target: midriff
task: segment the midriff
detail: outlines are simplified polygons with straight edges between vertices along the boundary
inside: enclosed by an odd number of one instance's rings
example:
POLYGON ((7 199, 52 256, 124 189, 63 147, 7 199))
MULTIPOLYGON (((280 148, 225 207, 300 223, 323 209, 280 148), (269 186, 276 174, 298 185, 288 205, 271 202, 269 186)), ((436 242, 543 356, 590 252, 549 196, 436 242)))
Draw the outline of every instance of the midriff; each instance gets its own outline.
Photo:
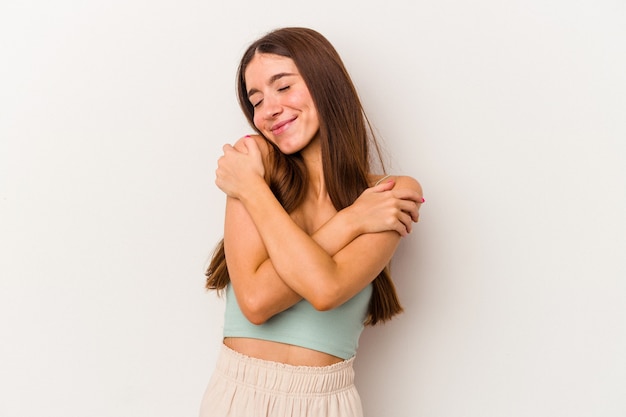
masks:
POLYGON ((225 337, 223 343, 228 347, 244 355, 264 360, 282 363, 295 366, 311 366, 318 367, 327 366, 343 361, 343 359, 326 353, 298 346, 277 342, 251 338, 233 337, 225 337))

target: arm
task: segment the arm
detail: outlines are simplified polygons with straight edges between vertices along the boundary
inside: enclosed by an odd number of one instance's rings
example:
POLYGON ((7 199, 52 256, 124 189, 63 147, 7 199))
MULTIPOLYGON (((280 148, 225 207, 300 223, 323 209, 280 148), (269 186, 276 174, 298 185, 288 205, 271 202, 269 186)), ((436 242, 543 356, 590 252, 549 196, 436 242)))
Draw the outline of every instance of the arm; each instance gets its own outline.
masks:
MULTIPOLYGON (((300 295, 291 289, 279 276, 274 267, 256 227, 244 205, 237 198, 227 197, 224 243, 230 278, 240 307, 245 316, 252 322, 256 324, 262 323, 274 315, 290 307, 302 299, 300 295)), ((339 212, 310 237, 331 256, 335 254, 357 236, 358 224, 357 219, 352 219, 347 212, 339 212)))
MULTIPOLYGON (((292 286, 299 283, 285 279, 275 266, 276 259, 283 264, 286 258, 292 260, 296 275, 305 276, 318 272, 305 265, 318 263, 317 258, 306 255, 312 250, 302 246, 302 241, 312 244, 313 250, 324 252, 322 260, 338 256, 337 260, 356 259, 363 269, 370 269, 376 273, 364 274, 357 267, 355 275, 370 277, 363 281, 358 281, 355 286, 344 287, 331 302, 340 304, 373 279, 389 260, 396 246, 382 245, 391 248, 389 253, 380 250, 380 236, 373 241, 360 239, 363 233, 382 235, 376 232, 389 231, 383 240, 391 239, 395 242, 410 231, 411 221, 416 221, 421 195, 410 189, 400 187, 390 192, 395 183, 388 182, 366 190, 353 205, 339 212, 310 237, 301 230, 278 203, 262 178, 263 166, 254 166, 249 157, 225 145, 225 159, 221 159, 216 182, 226 193, 233 196, 228 198, 225 240, 229 270, 237 298, 244 312, 252 322, 261 322, 292 305, 300 299, 299 291, 311 296, 307 291, 319 287, 315 280, 303 279, 309 285, 296 291, 292 286), (273 247, 278 253, 272 257, 270 248, 266 248, 267 237, 263 235, 262 230, 270 230, 277 243, 273 247), (247 182, 238 182, 238 188, 249 191, 243 196, 233 191, 232 180, 228 177, 247 177, 247 182), (375 245, 380 256, 363 255, 363 249, 369 245, 375 245), (351 245, 351 251, 374 263, 363 262, 344 250, 351 245), (295 235, 295 250, 284 250, 289 248, 295 235), (252 165, 255 175, 244 175, 252 165), (238 166, 236 157, 243 157, 238 166), (307 263, 300 267, 300 262, 307 259, 307 263), (277 213, 279 221, 275 222, 277 213)), ((332 288, 321 282, 329 291, 334 292, 332 288)))
MULTIPOLYGON (((329 255, 323 248, 296 225, 273 197, 269 189, 259 183, 239 197, 248 212, 258 231, 259 235, 276 272, 289 288, 306 299, 317 309, 324 310, 335 308, 352 297, 375 278, 390 260, 401 237, 397 232, 390 230, 382 232, 361 234, 334 255, 329 255)), ((414 179, 404 178, 397 182, 403 187, 417 189, 418 186, 414 179)))

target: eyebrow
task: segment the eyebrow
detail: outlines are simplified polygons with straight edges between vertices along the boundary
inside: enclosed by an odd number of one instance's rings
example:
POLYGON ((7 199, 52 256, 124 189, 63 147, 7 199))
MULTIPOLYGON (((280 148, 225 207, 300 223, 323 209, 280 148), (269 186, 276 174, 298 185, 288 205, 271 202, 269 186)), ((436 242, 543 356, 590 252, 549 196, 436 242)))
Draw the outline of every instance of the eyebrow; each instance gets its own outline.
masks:
MULTIPOLYGON (((279 73, 272 76, 270 78, 268 81, 268 85, 270 85, 282 78, 285 77, 298 75, 294 73, 288 73, 282 72, 284 73, 279 73)), ((248 98, 254 94, 259 92, 259 90, 254 88, 253 88, 248 91, 247 96, 248 94, 248 98)))

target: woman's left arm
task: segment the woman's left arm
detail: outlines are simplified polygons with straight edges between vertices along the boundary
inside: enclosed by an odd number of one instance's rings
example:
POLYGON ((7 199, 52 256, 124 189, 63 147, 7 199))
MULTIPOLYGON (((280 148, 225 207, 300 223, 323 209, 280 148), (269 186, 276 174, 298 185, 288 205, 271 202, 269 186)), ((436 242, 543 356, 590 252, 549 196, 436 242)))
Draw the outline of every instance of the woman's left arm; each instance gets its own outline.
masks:
MULTIPOLYGON (((301 229, 296 225, 278 203, 269 189, 259 185, 259 187, 244 194, 241 200, 251 216, 261 236, 273 265, 278 274, 291 289, 306 299, 318 310, 328 310, 343 304, 373 280, 390 261, 402 236, 394 231, 361 234, 333 256, 329 255, 301 229)), ((410 177, 399 177, 395 187, 419 190, 419 184, 410 177)))

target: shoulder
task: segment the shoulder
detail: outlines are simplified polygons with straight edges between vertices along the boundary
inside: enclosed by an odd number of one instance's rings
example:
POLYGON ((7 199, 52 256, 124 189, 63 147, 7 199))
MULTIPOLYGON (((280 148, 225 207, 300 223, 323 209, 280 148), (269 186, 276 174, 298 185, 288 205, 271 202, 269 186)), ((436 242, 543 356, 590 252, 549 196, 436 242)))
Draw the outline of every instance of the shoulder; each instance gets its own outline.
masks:
POLYGON ((261 154, 263 162, 266 168, 268 167, 270 161, 269 156, 272 151, 272 147, 269 142, 263 136, 254 134, 256 135, 247 135, 237 140, 233 146, 237 150, 241 152, 247 152, 246 147, 245 141, 253 140, 256 144, 261 154))
POLYGON ((250 135, 251 138, 254 139, 262 153, 265 157, 270 153, 271 147, 268 141, 263 136, 259 135, 250 135))
POLYGON ((247 135, 237 140, 233 146, 236 149, 240 151, 245 151, 246 145, 243 143, 247 140, 253 139, 257 145, 262 154, 265 159, 270 152, 271 147, 269 143, 263 136, 257 135, 247 135))
POLYGON ((410 176, 394 175, 375 175, 371 177, 371 185, 377 185, 375 184, 388 180, 392 180, 396 182, 394 188, 407 188, 420 193, 421 194, 423 190, 421 184, 414 178, 410 176))
POLYGON ((392 178, 394 178, 396 182, 396 187, 401 188, 409 188, 415 191, 422 193, 422 187, 420 183, 415 178, 408 176, 396 176, 392 178))

